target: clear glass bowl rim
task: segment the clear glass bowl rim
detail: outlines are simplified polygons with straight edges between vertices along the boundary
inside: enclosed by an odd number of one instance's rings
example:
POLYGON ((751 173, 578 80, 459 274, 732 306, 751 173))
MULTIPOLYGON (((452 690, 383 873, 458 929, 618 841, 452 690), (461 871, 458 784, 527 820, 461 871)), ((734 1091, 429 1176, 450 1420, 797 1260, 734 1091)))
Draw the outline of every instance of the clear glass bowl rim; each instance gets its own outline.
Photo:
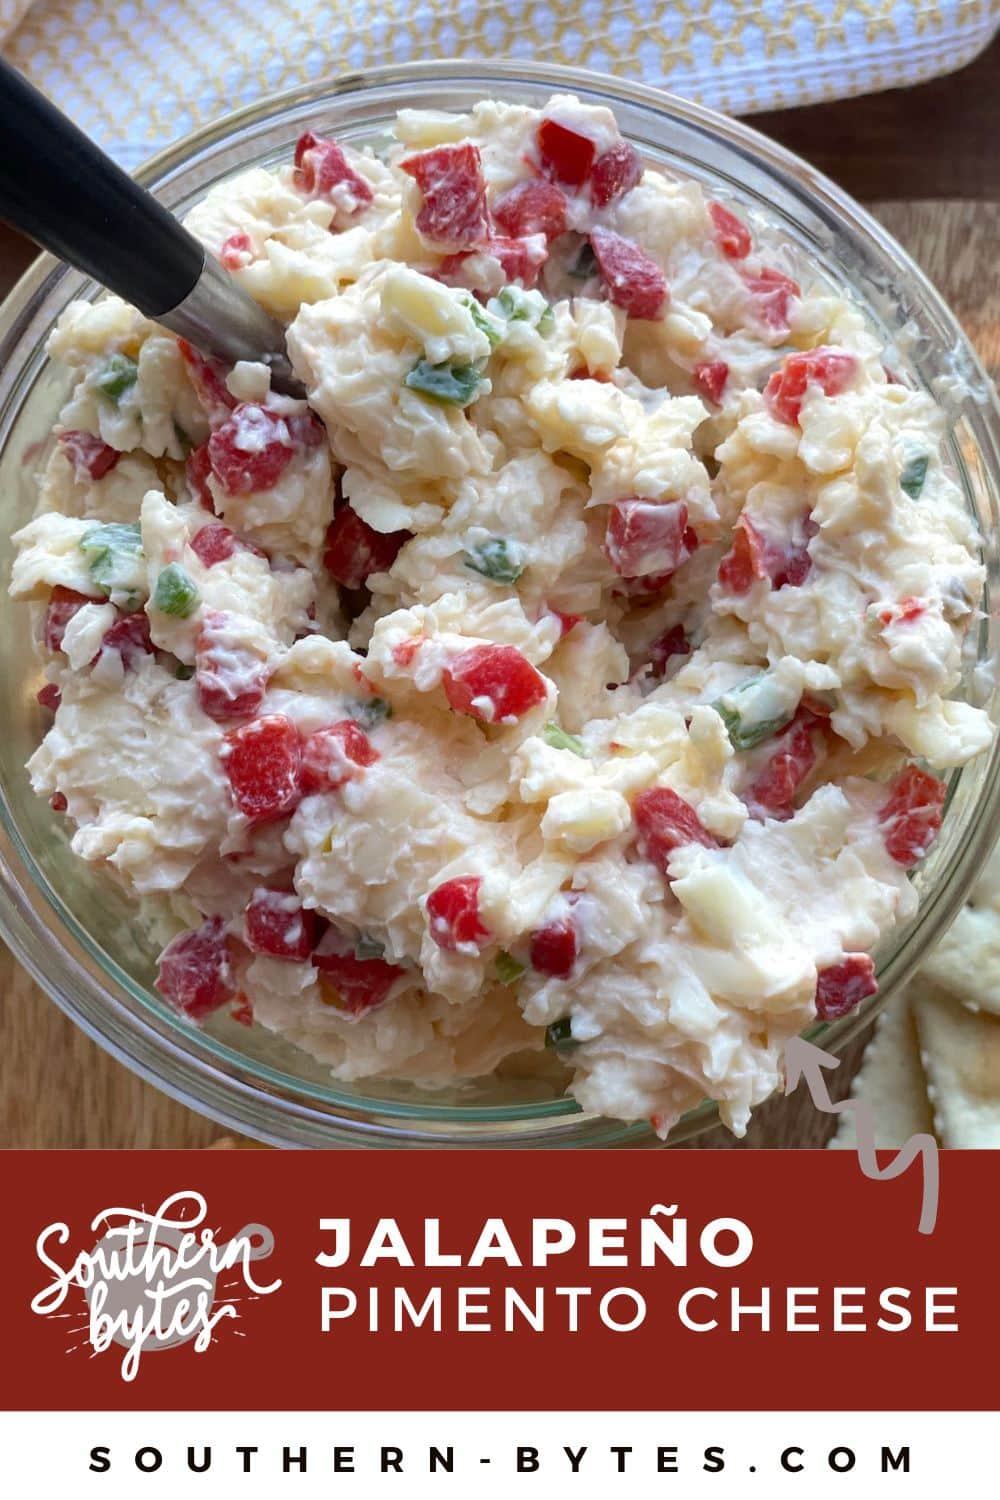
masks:
MULTIPOLYGON (((48 910, 42 911, 32 897, 31 856, 4 808, 0 842, 0 935, 42 988, 92 1039, 157 1088, 223 1125, 278 1146, 487 1147, 660 1147, 649 1127, 585 1117, 570 1101, 469 1111, 456 1107, 393 1110, 338 1107, 336 1114, 263 1079, 258 1069, 221 1064, 217 1049, 189 1030, 181 1046, 178 1033, 122 1004, 121 982, 48 910)), ((657 88, 582 69, 546 64, 452 60, 391 65, 299 86, 230 113, 190 133, 146 162, 134 175, 147 186, 169 177, 200 151, 238 136, 243 128, 370 90, 433 84, 482 84, 484 95, 509 85, 527 84, 557 91, 596 90, 611 104, 632 103, 673 116, 754 164, 844 232, 875 248, 918 296, 921 306, 988 389, 990 384, 975 352, 953 314, 920 269, 875 219, 817 170, 745 124, 657 88)), ((910 974, 953 918, 993 844, 1000 821, 1000 745, 994 743, 969 836, 922 904, 920 918, 904 949, 895 951, 880 973, 882 988, 876 1002, 822 1031, 823 1047, 839 1051, 910 974)), ((35 316, 38 299, 67 270, 51 256, 42 255, 28 268, 0 308, 0 368, 35 316)), ((993 391, 976 426, 979 451, 995 484, 1000 478, 1000 406, 993 391)), ((676 1145, 718 1122, 715 1107, 706 1105, 683 1120, 669 1140, 676 1145)))

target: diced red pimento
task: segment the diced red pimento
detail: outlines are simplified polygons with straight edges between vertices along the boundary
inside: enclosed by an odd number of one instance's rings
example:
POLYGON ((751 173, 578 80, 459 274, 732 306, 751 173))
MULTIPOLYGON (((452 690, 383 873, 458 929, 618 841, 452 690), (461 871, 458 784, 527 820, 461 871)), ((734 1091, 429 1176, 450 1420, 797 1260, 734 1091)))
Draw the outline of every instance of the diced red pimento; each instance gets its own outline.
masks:
POLYGON ((153 654, 154 648, 150 633, 150 622, 144 610, 139 610, 127 615, 121 615, 109 628, 102 639, 101 652, 114 651, 120 653, 124 670, 133 670, 144 657, 153 654))
POLYGON ((911 623, 922 616, 926 611, 927 606, 925 601, 911 596, 907 596, 879 611, 878 619, 885 628, 895 624, 904 624, 911 623))
POLYGON ((547 241, 541 233, 521 238, 510 238, 493 235, 476 250, 457 252, 444 257, 437 270, 437 278, 450 285, 462 286, 482 295, 490 289, 471 273, 478 257, 488 254, 499 262, 505 282, 521 282, 526 288, 534 286, 539 272, 548 257, 547 241))
POLYGON ((231 1000, 235 993, 232 958, 224 920, 219 915, 208 919, 199 927, 180 934, 161 952, 156 983, 161 994, 191 1021, 199 1021, 231 1000))
POLYGON ((294 443, 287 422, 276 413, 257 403, 241 403, 229 414, 228 419, 213 432, 207 444, 212 472, 228 495, 241 495, 272 488, 294 456, 294 443))
POLYGON ((545 701, 547 695, 546 682, 516 647, 491 644, 473 646, 453 657, 443 671, 442 678, 445 694, 451 707, 456 711, 488 723, 508 723, 520 718, 532 708, 545 701))
POLYGON ((603 549, 615 570, 622 578, 643 578, 672 574, 690 554, 686 545, 688 512, 686 504, 680 500, 657 502, 633 496, 615 500, 610 508, 603 549))
POLYGON ((314 950, 319 934, 318 920, 315 911, 304 907, 296 893, 256 887, 244 912, 247 945, 254 952, 289 961, 304 962, 314 950))
POLYGON ((879 816, 886 848, 891 858, 905 868, 911 868, 927 855, 940 830, 946 791, 945 783, 912 763, 902 769, 889 784, 889 794, 879 816))
POLYGON ((478 148, 470 143, 438 146, 406 158, 399 165, 416 181, 424 200, 415 220, 418 232, 434 244, 452 250, 472 249, 483 244, 488 237, 489 227, 485 182, 478 148))
POLYGON ((254 259, 252 244, 249 235, 244 232, 235 232, 226 238, 220 247, 219 258, 220 262, 224 268, 231 271, 241 269, 250 264, 254 259))
POLYGON ((65 813, 68 809, 68 800, 62 792, 57 791, 50 796, 49 801, 50 808, 55 812, 60 813, 65 813))
POLYGON ((374 196, 370 183, 350 165, 342 148, 334 141, 317 136, 308 130, 298 140, 294 155, 295 177, 296 186, 306 195, 331 200, 347 214, 352 214, 372 201, 374 196))
POLYGON ((792 300, 801 297, 801 289, 798 283, 783 273, 771 268, 763 268, 755 274, 743 273, 743 279, 748 291, 748 311, 750 319, 755 321, 777 340, 786 337, 790 331, 790 308, 792 300))
POLYGON ((61 650, 64 633, 69 622, 82 607, 97 601, 61 585, 56 585, 52 590, 44 621, 43 632, 44 645, 49 651, 56 652, 61 650))
POLYGON ((237 809, 255 824, 272 821, 292 812, 301 798, 300 778, 302 755, 301 739, 295 724, 283 714, 266 714, 228 731, 225 736, 222 760, 237 809))
POLYGON ((211 473, 211 463, 208 440, 194 449, 189 453, 185 463, 185 476, 193 497, 198 501, 205 510, 216 515, 214 498, 208 484, 208 480, 211 473))
POLYGON ((741 595, 748 593, 756 579, 768 579, 775 590, 788 586, 801 586, 809 573, 812 564, 807 545, 819 528, 808 516, 801 524, 801 535, 798 539, 791 537, 778 541, 766 535, 743 513, 738 519, 734 530, 732 547, 719 564, 718 581, 731 593, 741 595))
POLYGON ((56 684, 51 682, 46 684, 36 693, 36 700, 42 708, 55 714, 61 702, 61 692, 56 684))
POLYGON ((634 242, 606 228, 598 227, 591 232, 590 238, 602 282, 611 301, 636 319, 658 319, 664 312, 670 300, 665 277, 659 266, 634 242))
POLYGON ((722 361, 709 361, 696 364, 692 373, 692 380, 697 392, 715 404, 720 404, 730 373, 728 362, 722 361))
POLYGON ((422 641, 420 637, 410 637, 393 646, 391 654, 394 663, 402 668, 406 668, 410 666, 420 648, 422 641))
POLYGON ((352 952, 339 951, 344 947, 343 940, 331 929, 312 955, 312 961, 319 974, 321 997, 325 1003, 355 1018, 359 1017, 383 1003, 398 980, 406 975, 406 969, 379 957, 360 959, 352 952))
POLYGON ((588 178, 597 154, 595 141, 551 119, 542 119, 536 134, 536 140, 540 163, 544 175, 573 187, 581 187, 588 178))
POLYGON ((691 654, 691 646, 681 625, 677 624, 653 641, 649 648, 649 664, 653 671, 653 675, 658 677, 663 675, 667 662, 675 656, 685 656, 691 654))
POLYGON ((456 951, 460 946, 471 945, 481 949, 491 940, 491 934, 481 921, 479 909, 479 892, 482 885, 481 876, 456 877, 434 888, 427 897, 426 910, 430 935, 437 945, 447 951, 456 951))
POLYGON ((230 1013, 232 1020, 247 1027, 252 1027, 254 1020, 254 1011, 252 1001, 244 992, 240 991, 236 994, 230 1013))
POLYGON ((777 746, 767 764, 744 794, 744 799, 754 816, 786 817, 790 815, 796 793, 816 764, 818 756, 815 740, 818 719, 808 710, 800 710, 778 739, 777 746))
POLYGON ((791 425, 797 425, 803 400, 810 386, 816 384, 828 398, 843 393, 853 381, 857 368, 857 359, 851 354, 823 346, 805 352, 788 355, 779 370, 770 377, 764 392, 765 403, 776 418, 791 425))
POLYGON ((303 736, 300 784, 304 795, 335 790, 356 775, 359 769, 370 766, 379 760, 379 755, 368 737, 355 721, 347 719, 316 730, 303 736))
POLYGON ((213 610, 204 610, 196 643, 195 666, 195 682, 201 709, 214 721, 224 723, 250 717, 258 712, 264 698, 268 674, 262 659, 244 644, 239 625, 229 613, 213 610))
POLYGON ((237 401, 226 385, 227 370, 222 361, 204 356, 185 339, 179 338, 178 344, 190 379, 210 425, 214 428, 226 421, 231 411, 237 407, 237 401))
POLYGON ((641 792, 635 799, 632 810, 637 831, 640 851, 667 877, 670 857, 674 850, 687 844, 696 843, 709 848, 719 847, 719 842, 702 824, 694 808, 671 788, 655 787, 641 792))
POLYGON ((115 467, 122 455, 119 451, 104 442, 100 437, 83 430, 70 430, 60 434, 58 440, 72 464, 76 480, 81 482, 88 480, 96 481, 102 478, 115 467))
POLYGON ((550 923, 532 933, 530 940, 530 963, 533 970, 551 977, 565 979, 571 974, 578 954, 578 936, 576 928, 571 918, 565 917, 550 923))
POLYGON ((640 182, 644 169, 642 159, 634 147, 625 141, 619 141, 616 145, 599 155, 593 165, 589 181, 591 199, 595 207, 602 208, 624 195, 640 182))
POLYGON ((713 225, 715 242, 726 257, 736 260, 744 259, 752 250, 752 237, 746 226, 738 217, 722 204, 711 200, 707 206, 713 225))
POLYGON ((383 533, 376 531, 356 513, 350 505, 343 505, 337 512, 328 529, 323 560, 325 568, 334 581, 349 589, 361 588, 371 574, 387 571, 393 564, 401 548, 412 536, 406 531, 383 533))
POLYGON ((541 178, 527 180, 517 184, 494 202, 492 209, 493 222, 502 233, 513 238, 542 234, 550 241, 564 233, 567 227, 567 199, 561 189, 552 182, 541 178))
POLYGON ((563 612, 549 605, 548 612, 556 617, 560 626, 560 640, 571 631, 585 618, 581 615, 563 612))
POLYGON ((190 546, 205 567, 211 567, 220 562, 227 560, 237 551, 240 544, 236 535, 231 529, 221 523, 213 523, 200 528, 191 539, 190 546))
POLYGON ((874 973, 874 963, 868 954, 849 954, 839 963, 818 971, 815 1000, 816 1012, 819 1019, 826 1021, 834 1020, 854 1010, 861 1001, 877 992, 878 986, 874 973))

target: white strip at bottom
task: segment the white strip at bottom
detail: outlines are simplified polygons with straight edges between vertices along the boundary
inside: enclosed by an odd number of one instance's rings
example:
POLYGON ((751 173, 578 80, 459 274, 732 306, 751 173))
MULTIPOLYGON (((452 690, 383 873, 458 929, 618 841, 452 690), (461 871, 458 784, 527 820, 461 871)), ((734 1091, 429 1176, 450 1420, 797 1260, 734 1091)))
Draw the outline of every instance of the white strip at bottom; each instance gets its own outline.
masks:
POLYGON ((102 1496, 106 1500, 191 1495, 243 1500, 295 1497, 405 1496, 407 1500, 469 1500, 570 1497, 574 1500, 637 1500, 708 1496, 768 1500, 776 1493, 822 1500, 829 1496, 935 1497, 947 1492, 981 1494, 982 1474, 992 1471, 995 1413, 779 1413, 537 1413, 105 1413, 0 1413, 0 1490, 24 1497, 49 1482, 65 1484, 74 1497, 102 1496))

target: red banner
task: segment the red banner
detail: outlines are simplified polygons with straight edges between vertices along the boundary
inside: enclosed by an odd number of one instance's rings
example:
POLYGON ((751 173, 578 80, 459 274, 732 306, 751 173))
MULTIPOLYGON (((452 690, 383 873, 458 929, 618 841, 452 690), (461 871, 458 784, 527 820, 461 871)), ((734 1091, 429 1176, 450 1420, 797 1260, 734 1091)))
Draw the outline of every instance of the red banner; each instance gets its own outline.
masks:
POLYGON ((1000 1330, 991 1213, 1000 1179, 997 1153, 942 1153, 940 1211, 933 1235, 918 1234, 920 1171, 887 1183, 867 1180, 847 1152, 477 1153, 132 1152, 3 1152, 7 1212, 0 1257, 8 1356, 0 1365, 0 1407, 11 1410, 342 1410, 985 1409, 997 1400, 982 1371, 992 1368, 1000 1330))

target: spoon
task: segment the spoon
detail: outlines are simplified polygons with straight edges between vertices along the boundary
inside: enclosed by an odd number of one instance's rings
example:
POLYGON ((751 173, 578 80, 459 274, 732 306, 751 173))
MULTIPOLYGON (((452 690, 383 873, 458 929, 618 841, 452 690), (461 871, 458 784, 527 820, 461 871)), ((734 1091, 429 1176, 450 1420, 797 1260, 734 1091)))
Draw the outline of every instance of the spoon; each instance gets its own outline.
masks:
POLYGON ((271 369, 273 388, 295 397, 306 395, 286 355, 284 329, 235 283, 226 271, 163 205, 129 176, 10 65, 0 59, 0 217, 47 250, 89 276, 201 350, 232 365, 240 360, 263 362, 271 369))

